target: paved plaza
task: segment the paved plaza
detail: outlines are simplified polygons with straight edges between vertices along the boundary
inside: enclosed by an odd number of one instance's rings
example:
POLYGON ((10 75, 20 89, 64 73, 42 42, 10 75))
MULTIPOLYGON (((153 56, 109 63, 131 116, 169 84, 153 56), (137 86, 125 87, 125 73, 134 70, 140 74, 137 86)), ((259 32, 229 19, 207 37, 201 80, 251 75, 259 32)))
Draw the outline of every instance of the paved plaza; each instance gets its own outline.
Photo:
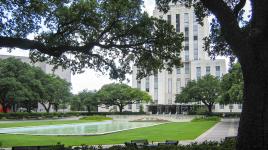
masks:
POLYGON ((201 143, 199 142, 210 141, 220 141, 224 139, 225 137, 236 136, 237 134, 239 123, 239 119, 222 119, 221 122, 218 123, 213 127, 206 132, 199 136, 195 141, 201 143))

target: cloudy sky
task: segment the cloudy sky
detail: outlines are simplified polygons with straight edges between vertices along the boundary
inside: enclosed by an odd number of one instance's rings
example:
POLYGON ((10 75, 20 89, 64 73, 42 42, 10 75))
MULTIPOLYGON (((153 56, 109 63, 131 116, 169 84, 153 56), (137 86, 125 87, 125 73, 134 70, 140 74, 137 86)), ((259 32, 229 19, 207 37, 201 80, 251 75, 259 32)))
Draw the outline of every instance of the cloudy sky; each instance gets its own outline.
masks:
MULTIPOLYGON (((97 89, 96 90, 100 89, 103 85, 108 83, 117 82, 109 79, 109 76, 96 72, 93 70, 87 69, 84 73, 80 74, 73 75, 72 78, 72 92, 74 93, 78 93, 78 92, 83 90, 84 89, 93 90, 97 89)), ((19 50, 17 49, 13 51, 10 53, 5 50, 7 49, 0 49, 0 54, 5 55, 25 56, 28 56, 29 53, 27 51, 23 50, 19 50)), ((151 16, 152 15, 154 7, 155 7, 155 0, 144 0, 144 10, 148 12, 151 16)), ((129 74, 128 77, 130 80, 130 82, 125 82, 130 85, 131 85, 131 77, 129 74)))

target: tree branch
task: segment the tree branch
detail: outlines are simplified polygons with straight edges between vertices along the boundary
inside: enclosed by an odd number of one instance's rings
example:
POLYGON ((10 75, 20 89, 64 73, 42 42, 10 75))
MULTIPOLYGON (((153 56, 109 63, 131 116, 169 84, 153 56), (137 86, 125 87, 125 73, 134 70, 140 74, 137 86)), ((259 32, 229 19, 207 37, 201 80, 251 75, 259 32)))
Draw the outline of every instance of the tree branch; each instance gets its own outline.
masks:
POLYGON ((220 24, 222 29, 224 29, 223 32, 223 33, 228 44, 229 44, 236 54, 239 53, 240 53, 241 49, 242 46, 247 43, 245 36, 244 37, 243 33, 240 28, 236 17, 230 7, 222 0, 201 0, 201 1, 205 7, 207 7, 209 11, 211 11, 216 17, 220 24))
POLYGON ((236 18, 238 17, 238 15, 241 10, 245 5, 246 4, 246 0, 240 0, 240 2, 234 7, 233 12, 236 18))
POLYGON ((24 50, 35 49, 42 53, 57 57, 61 56, 64 52, 71 51, 83 52, 91 50, 94 47, 95 43, 90 43, 84 46, 75 46, 61 45, 54 47, 48 46, 38 41, 31 40, 27 39, 20 38, 6 37, 0 36, 0 47, 15 48, 19 48, 24 50))

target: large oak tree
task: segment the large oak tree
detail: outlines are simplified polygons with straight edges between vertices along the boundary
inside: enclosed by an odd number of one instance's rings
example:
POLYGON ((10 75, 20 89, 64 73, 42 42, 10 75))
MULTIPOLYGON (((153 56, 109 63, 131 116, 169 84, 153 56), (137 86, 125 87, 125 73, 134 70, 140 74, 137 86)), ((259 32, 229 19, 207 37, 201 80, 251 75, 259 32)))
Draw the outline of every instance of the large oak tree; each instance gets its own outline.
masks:
POLYGON ((75 72, 80 72, 85 68, 89 68, 104 72, 109 72, 111 78, 125 79, 125 74, 131 72, 131 65, 133 64, 140 68, 139 76, 143 77, 159 69, 167 69, 171 70, 174 65, 180 66, 180 59, 176 55, 180 53, 181 45, 183 38, 182 34, 177 34, 171 25, 167 24, 166 21, 160 20, 149 16, 146 12, 142 12, 143 0, 49 0, 45 1, 37 0, 33 1, 11 0, 5 1, 0 1, 0 48, 19 48, 23 50, 30 50, 30 54, 33 61, 48 61, 56 66, 61 65, 64 67, 69 67, 75 72))
POLYGON ((222 55, 234 56, 237 57, 241 65, 244 80, 243 105, 243 110, 241 115, 238 133, 238 137, 237 150, 254 150, 256 149, 261 150, 268 149, 268 77, 268 46, 266 37, 268 34, 268 0, 249 0, 251 9, 249 21, 242 18, 243 9, 246 3, 246 0, 156 0, 158 7, 167 12, 169 2, 176 2, 181 3, 187 6, 192 6, 195 8, 195 12, 200 21, 201 21, 203 17, 213 14, 216 18, 212 20, 211 32, 210 36, 206 40, 206 47, 209 53, 213 56, 221 54, 222 55), (211 45, 213 49, 208 49, 211 45))

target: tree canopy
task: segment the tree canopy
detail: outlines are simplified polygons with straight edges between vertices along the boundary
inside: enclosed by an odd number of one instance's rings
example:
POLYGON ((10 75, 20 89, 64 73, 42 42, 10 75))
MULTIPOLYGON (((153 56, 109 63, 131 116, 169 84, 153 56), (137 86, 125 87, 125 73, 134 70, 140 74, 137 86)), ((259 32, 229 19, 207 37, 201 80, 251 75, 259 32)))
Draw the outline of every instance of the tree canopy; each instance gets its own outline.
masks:
POLYGON ((229 71, 230 72, 226 74, 222 77, 221 86, 222 92, 220 100, 221 103, 227 104, 242 103, 243 99, 243 86, 244 82, 243 81, 243 77, 241 67, 239 63, 235 63, 229 71))
POLYGON ((6 59, 0 60, 0 94, 1 98, 0 103, 4 109, 4 112, 6 112, 8 108, 12 108, 10 107, 17 103, 17 107, 22 107, 26 108, 28 112, 37 107, 38 102, 44 105, 44 106, 48 113, 49 110, 46 105, 47 103, 49 108, 52 104, 56 107, 70 95, 70 89, 71 85, 66 81, 56 76, 52 75, 45 74, 41 69, 30 65, 12 57, 6 59))
POLYGON ((108 106, 114 106, 112 105, 118 106, 120 112, 122 112, 125 105, 143 102, 148 102, 152 100, 151 96, 146 92, 135 88, 131 88, 131 87, 125 84, 121 84, 111 83, 113 84, 109 84, 105 85, 98 91, 97 96, 100 101, 101 104, 104 104, 108 106))
POLYGON ((92 91, 84 90, 83 91, 78 93, 77 95, 80 101, 81 105, 83 105, 88 112, 90 112, 94 110, 95 111, 97 111, 97 108, 99 104, 99 100, 98 100, 96 95, 96 91, 92 91))
POLYGON ((39 61, 47 61, 58 66, 69 67, 75 72, 81 72, 83 68, 91 68, 103 72, 109 71, 110 77, 114 79, 124 79, 126 73, 130 73, 132 63, 140 68, 139 77, 143 77, 159 69, 167 69, 171 70, 174 65, 179 67, 181 59, 177 57, 182 47, 181 42, 184 40, 182 34, 177 34, 172 26, 163 21, 149 16, 146 12, 142 12, 141 8, 143 4, 142 0, 79 0, 75 1, 67 0, 29 1, 18 1, 13 0, 9 1, 0 1, 0 48, 18 48, 30 51, 31 58, 34 62, 39 61))
POLYGON ((200 79, 196 81, 195 80, 189 81, 187 85, 182 89, 181 93, 176 95, 176 102, 180 103, 199 102, 201 101, 208 109, 208 112, 211 113, 212 111, 212 107, 217 100, 220 95, 220 81, 218 78, 211 75, 208 75, 204 76, 200 79))

